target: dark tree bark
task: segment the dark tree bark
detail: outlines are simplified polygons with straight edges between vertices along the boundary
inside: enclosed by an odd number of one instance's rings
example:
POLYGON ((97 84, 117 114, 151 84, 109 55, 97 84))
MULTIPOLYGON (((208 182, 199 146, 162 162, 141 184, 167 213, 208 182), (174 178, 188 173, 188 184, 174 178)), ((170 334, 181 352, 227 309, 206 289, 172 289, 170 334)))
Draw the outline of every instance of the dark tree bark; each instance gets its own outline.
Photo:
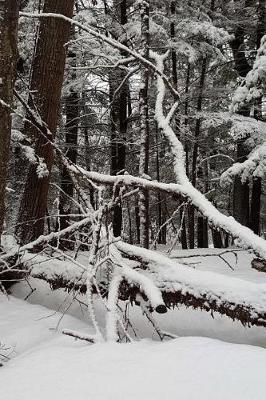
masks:
MULTIPOLYGON (((253 178, 253 182, 251 196, 250 205, 249 226, 256 234, 260 235, 260 223, 261 205, 262 183, 262 178, 253 178)), ((266 0, 259 0, 257 7, 258 22, 257 29, 257 50, 260 46, 262 37, 266 34, 266 0)), ((255 113, 255 118, 262 119, 261 107, 262 105, 262 99, 260 99, 257 109, 255 113)))
MULTIPOLYGON (((148 97, 149 73, 148 69, 142 65, 141 69, 139 101, 140 144, 139 169, 139 175, 142 176, 149 173, 149 120, 148 97)), ((144 248, 149 248, 149 194, 147 190, 140 190, 139 195, 139 204, 140 226, 140 243, 144 248)), ((140 3, 141 21, 141 31, 142 51, 143 55, 147 60, 149 57, 149 42, 150 38, 149 25, 149 9, 150 5, 148 1, 140 3)))
MULTIPOLYGON (((75 89, 71 87, 70 93, 65 100, 65 113, 66 117, 65 134, 65 145, 66 149, 65 154, 66 156, 71 162, 76 163, 77 157, 78 131, 79 105, 79 95, 75 89)), ((60 229, 66 229, 70 224, 70 216, 73 206, 71 199, 74 195, 74 187, 72 179, 67 168, 63 165, 61 173, 61 183, 60 188, 61 188, 59 204, 60 224, 60 229)), ((60 243, 61 247, 66 248, 72 248, 73 246, 70 241, 65 240, 69 238, 64 238, 60 243)))
POLYGON ((262 183, 261 178, 256 178, 258 179, 253 179, 253 184, 251 198, 250 215, 250 219, 249 226, 254 232, 255 233, 259 235, 260 233, 260 219, 261 203, 262 183))
MULTIPOLYGON (((2 0, 0 3, 0 65, 0 100, 3 100, 8 105, 12 106, 13 96, 13 89, 15 81, 16 67, 18 58, 17 45, 17 31, 18 21, 19 1, 2 0)), ((10 109, 3 104, 0 103, 0 245, 1 243, 1 236, 3 228, 5 212, 5 192, 8 166, 11 129, 11 116, 10 109)))
MULTIPOLYGON (((198 248, 208 248, 209 246, 208 233, 208 220, 201 215, 198 215, 198 225, 197 240, 197 244, 198 248)), ((204 177, 203 176, 204 182, 204 192, 206 193, 210 190, 209 181, 209 165, 207 160, 202 166, 204 177)))
POLYGON ((197 244, 198 248, 208 248, 208 226, 206 218, 202 217, 204 216, 199 215, 198 217, 198 221, 197 225, 198 229, 197 236, 197 244))
MULTIPOLYGON (((109 80, 110 88, 111 114, 110 112, 111 122, 111 166, 110 171, 111 175, 115 175, 125 169, 126 157, 126 139, 128 120, 128 90, 129 90, 127 82, 126 82, 120 87, 126 76, 126 71, 118 69, 110 73, 109 80)), ((113 218, 113 233, 115 237, 121 236, 122 226, 122 206, 118 204, 114 207, 113 218)), ((122 26, 127 23, 127 0, 120 1, 114 1, 115 7, 120 16, 119 20, 122 26)), ((128 56, 123 52, 121 52, 121 56, 128 56)), ((122 43, 127 45, 126 40, 122 43)))
MULTIPOLYGON (((195 128, 195 133, 194 138, 195 142, 193 148, 192 155, 192 159, 191 178, 193 186, 196 186, 197 180, 197 165, 199 146, 199 142, 198 144, 201 128, 201 119, 197 117, 195 128)), ((199 92, 197 102, 197 106, 196 108, 198 113, 202 111, 203 97, 203 93, 205 84, 207 65, 207 60, 205 57, 202 62, 201 72, 199 86, 199 92)), ((195 243, 195 209, 191 204, 188 209, 189 229, 189 247, 193 250, 195 243)))
MULTIPOLYGON (((235 219, 243 225, 248 226, 249 220, 249 183, 247 182, 243 183, 240 177, 237 176, 234 181, 233 194, 233 215, 235 219)), ((237 162, 242 162, 246 161, 247 151, 243 142, 243 141, 239 140, 237 144, 237 157, 236 155, 237 162)))
MULTIPOLYGON (((235 219, 243 225, 248 226, 249 220, 249 183, 247 182, 243 183, 240 177, 237 176, 234 181, 233 198, 233 215, 235 219)), ((246 77, 251 68, 247 60, 245 52, 245 31, 242 25, 238 25, 235 31, 235 38, 230 43, 234 58, 235 68, 238 73, 241 77, 246 77)), ((248 152, 245 146, 246 137, 243 141, 243 139, 238 140, 236 146, 236 162, 244 162, 248 154, 248 152)), ((243 110, 238 114, 249 116, 249 110, 243 110)), ((247 2, 244 6, 247 7, 247 2)))
POLYGON ((222 237, 221 232, 213 228, 212 227, 213 244, 214 248, 222 248, 224 247, 222 237))
MULTIPOLYGON (((183 212, 184 212, 181 208, 180 212, 181 234, 181 241, 182 249, 187 249, 186 223, 186 221, 184 217, 183 216, 183 212)), ((176 89, 178 90, 178 86, 177 65, 177 55, 175 50, 172 50, 171 54, 172 62, 172 73, 173 83, 176 89)), ((174 18, 176 14, 176 1, 171 1, 170 7, 171 17, 174 18)), ((175 22, 172 18, 170 26, 170 35, 173 40, 175 37, 175 22)), ((178 133, 178 129, 180 121, 176 120, 176 129, 178 133)), ((188 79, 186 87, 189 85, 189 72, 188 75, 188 79)))
MULTIPOLYGON (((70 36, 70 24, 62 20, 50 18, 41 19, 38 39, 33 62, 32 74, 30 87, 32 95, 32 100, 29 105, 36 108, 41 118, 47 125, 53 137, 48 138, 45 133, 41 136, 38 130, 28 123, 25 124, 24 131, 35 143, 35 152, 38 158, 42 159, 46 163, 48 174, 40 179, 37 174, 36 165, 30 165, 21 202, 18 220, 19 224, 16 233, 23 244, 35 239, 43 233, 46 212, 50 173, 53 163, 53 152, 52 147, 49 141, 54 139, 56 133, 65 65, 66 53, 66 49, 65 45, 70 36), (33 223, 26 221, 36 221, 33 223)), ((65 15, 68 17, 73 17, 74 0, 45 0, 43 11, 47 13, 56 13, 65 15)))
MULTIPOLYGON (((157 222, 158 220, 157 229, 159 230, 158 243, 161 244, 166 244, 166 238, 167 234, 165 222, 166 221, 165 214, 164 209, 163 211, 165 200, 166 202, 166 198, 165 194, 158 191, 157 195, 158 209, 158 217, 157 222)), ((159 183, 160 179, 160 155, 159 148, 158 127, 156 123, 156 178, 159 183)))

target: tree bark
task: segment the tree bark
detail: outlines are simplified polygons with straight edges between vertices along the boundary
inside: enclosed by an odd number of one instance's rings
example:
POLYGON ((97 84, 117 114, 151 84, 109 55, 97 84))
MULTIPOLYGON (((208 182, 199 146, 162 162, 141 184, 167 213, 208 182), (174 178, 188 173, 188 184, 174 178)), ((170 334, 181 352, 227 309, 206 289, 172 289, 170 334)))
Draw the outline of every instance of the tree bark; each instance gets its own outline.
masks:
MULTIPOLYGON (((256 234, 260 235, 260 223, 261 205, 262 183, 262 178, 253 178, 253 182, 251 195, 250 206, 249 226, 256 234)), ((260 46, 262 37, 266 34, 266 0, 259 0, 257 8, 258 21, 257 30, 257 50, 260 46)), ((262 100, 261 98, 258 105, 258 109, 256 113, 255 118, 262 119, 262 111, 261 113, 262 105, 262 100)))
MULTIPOLYGON (((148 174, 149 162, 149 121, 148 98, 149 72, 145 66, 141 66, 141 71, 139 97, 139 101, 140 145, 139 168, 139 175, 142 176, 148 174)), ((140 226, 140 243, 144 248, 149 248, 149 194, 147 190, 140 190, 139 195, 139 204, 140 226)), ((149 40, 150 36, 149 27, 149 9, 150 5, 148 1, 140 2, 141 22, 141 29, 142 51, 143 55, 147 60, 149 57, 149 40)))
MULTIPOLYGON (((193 147, 192 158, 192 162, 191 177, 192 183, 196 188, 197 178, 197 165, 199 145, 198 142, 200 134, 201 126, 201 119, 197 117, 195 128, 195 133, 194 138, 195 142, 193 147)), ((203 98, 203 94, 205 82, 207 66, 207 60, 205 57, 202 62, 201 72, 199 86, 199 93, 197 103, 197 113, 201 112, 202 108, 203 98)), ((195 209, 191 204, 188 209, 189 219, 189 246, 192 250, 194 248, 195 240, 195 209)))
MULTIPOLYGON (((233 215, 235 219, 243 225, 248 226, 249 220, 249 186, 248 182, 242 183, 241 178, 237 176, 234 181, 233 198, 233 215)), ((234 40, 230 43, 233 54, 235 67, 236 70, 241 77, 245 78, 251 68, 247 60, 245 53, 245 32, 243 26, 239 25, 235 31, 235 36, 234 40)), ((248 152, 245 146, 245 142, 246 138, 237 141, 236 156, 236 162, 244 162, 248 154, 248 152)), ((249 110, 244 109, 238 114, 249 116, 249 110)), ((244 5, 247 7, 247 4, 244 5)))
MULTIPOLYGON (((75 89, 71 87, 70 94, 66 97, 65 104, 65 113, 66 117, 65 134, 65 145, 66 149, 65 154, 66 156, 71 162, 76 163, 77 157, 78 131, 79 105, 79 95, 75 89)), ((64 165, 61 172, 61 183, 60 187, 61 189, 59 203, 60 225, 60 229, 66 229, 70 224, 70 216, 73 204, 71 203, 71 199, 74 195, 74 185, 68 170, 64 165)), ((69 238, 63 238, 59 245, 63 248, 73 248, 73 245, 67 240, 65 240, 69 238)), ((77 57, 74 54, 73 57, 77 57)), ((73 77, 75 79, 75 73, 73 77)))
MULTIPOLYGON (((183 216, 183 212, 184 212, 181 208, 180 212, 181 234, 181 241, 182 249, 187 249, 186 223, 185 219, 183 216)), ((177 55, 175 50, 172 50, 171 54, 172 64, 172 73, 173 83, 176 89, 178 90, 178 86, 177 65, 177 55)), ((175 39, 175 22, 173 18, 175 17, 176 13, 176 8, 177 2, 175 1, 171 1, 170 6, 170 11, 172 19, 171 21, 170 28, 170 33, 171 39, 175 39)), ((176 128, 178 132, 179 123, 181 122, 176 119, 176 128)), ((188 79, 186 87, 189 85, 189 72, 188 70, 188 75, 187 79, 188 79)))
POLYGON ((262 183, 261 178, 256 178, 258 179, 253 179, 253 184, 251 198, 250 215, 250 219, 249 226, 254 232, 255 233, 259 235, 260 233, 260 219, 261 203, 262 183))
MULTIPOLYGON (((109 78, 110 93, 111 111, 110 115, 111 121, 111 166, 110 171, 111 175, 115 175, 125 169, 126 157, 126 139, 128 119, 127 121, 128 113, 128 85, 125 81, 121 88, 120 86, 128 73, 124 70, 117 69, 110 73, 109 78)), ((113 233, 115 237, 121 236, 123 219, 122 214, 122 207, 120 203, 114 206, 113 219, 113 233)), ((122 26, 127 23, 127 0, 120 1, 114 1, 115 7, 120 16, 119 20, 122 26)), ((128 55, 121 51, 121 57, 128 55)), ((122 43, 126 45, 126 40, 122 43)))
MULTIPOLYGON (((2 0, 0 3, 0 99, 12 107, 13 95, 13 89, 15 81, 16 67, 18 58, 17 45, 17 29, 18 23, 19 1, 2 0)), ((1 243, 1 236, 3 229, 5 210, 5 201, 6 183, 8 167, 10 141, 11 133, 11 113, 9 108, 4 105, 0 104, 0 245, 1 243)))
MULTIPOLYGON (((53 152, 52 147, 48 140, 54 140, 56 133, 65 65, 66 55, 66 50, 65 45, 69 39, 70 35, 70 24, 62 20, 50 18, 42 18, 40 24, 39 35, 37 40, 37 44, 33 62, 31 82, 30 88, 32 95, 29 102, 30 106, 35 108, 52 133, 52 137, 48 138, 46 134, 41 135, 35 127, 28 123, 25 124, 24 131, 35 143, 35 152, 38 158, 44 161, 47 167, 47 175, 39 178, 37 172, 36 165, 30 165, 21 202, 18 220, 19 224, 16 233, 21 243, 26 243, 35 239, 43 233, 46 212, 50 173, 53 163, 53 152)), ((65 15, 71 18, 73 14, 74 0, 45 0, 43 12, 48 13, 56 13, 65 15)))
MULTIPOLYGON (((166 244, 166 240, 167 234, 165 222, 166 222, 165 213, 163 210, 164 204, 166 200, 166 198, 165 194, 158 191, 157 195, 158 209, 158 215, 157 222, 158 220, 157 229, 159 230, 158 243, 161 244, 166 244)), ((156 123, 155 133, 156 131, 156 178, 159 183, 160 181, 160 160, 159 143, 159 139, 158 134, 159 136, 158 127, 156 123)))

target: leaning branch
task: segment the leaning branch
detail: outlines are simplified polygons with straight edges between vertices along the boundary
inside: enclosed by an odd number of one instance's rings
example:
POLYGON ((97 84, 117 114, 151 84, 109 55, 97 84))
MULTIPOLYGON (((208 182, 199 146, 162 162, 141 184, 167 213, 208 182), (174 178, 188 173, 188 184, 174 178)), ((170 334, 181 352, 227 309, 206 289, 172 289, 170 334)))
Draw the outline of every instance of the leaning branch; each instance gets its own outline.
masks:
POLYGON ((161 76, 164 82, 175 98, 179 98, 179 94, 176 90, 172 85, 166 75, 159 70, 157 68, 153 63, 142 56, 137 52, 131 49, 119 42, 105 35, 104 35, 88 26, 81 23, 65 16, 61 14, 51 13, 34 13, 20 12, 20 17, 33 18, 53 18, 62 19, 78 27, 92 36, 103 41, 113 47, 130 55, 139 61, 147 67, 157 74, 161 76))

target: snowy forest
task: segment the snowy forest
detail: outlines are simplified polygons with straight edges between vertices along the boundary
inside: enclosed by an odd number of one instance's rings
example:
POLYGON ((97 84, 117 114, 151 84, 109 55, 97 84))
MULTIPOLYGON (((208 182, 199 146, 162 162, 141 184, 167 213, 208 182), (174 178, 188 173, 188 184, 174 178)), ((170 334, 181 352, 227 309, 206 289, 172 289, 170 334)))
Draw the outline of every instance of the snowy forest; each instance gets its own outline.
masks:
POLYGON ((80 400, 86 398, 97 400, 153 400, 179 398, 183 400, 266 400, 266 105, 266 0, 0 0, 0 365, 1 399, 6 400, 80 400))

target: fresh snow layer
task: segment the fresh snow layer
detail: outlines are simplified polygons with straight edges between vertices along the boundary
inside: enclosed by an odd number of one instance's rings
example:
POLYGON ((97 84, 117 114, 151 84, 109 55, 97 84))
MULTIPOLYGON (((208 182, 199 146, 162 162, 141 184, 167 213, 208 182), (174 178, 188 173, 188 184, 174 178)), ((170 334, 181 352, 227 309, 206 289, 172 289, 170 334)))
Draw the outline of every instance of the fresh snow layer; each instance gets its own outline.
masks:
MULTIPOLYGON (((175 398, 186 400, 252 400, 265 400, 266 386, 266 350, 258 347, 225 343, 212 339, 196 337, 180 338, 163 343, 144 340, 130 344, 103 344, 92 345, 66 337, 49 329, 56 322, 49 318, 39 319, 50 311, 13 298, 8 301, 1 296, 0 300, 1 308, 0 321, 1 332, 12 341, 15 333, 18 352, 16 356, 1 368, 1 400, 46 400, 50 399, 61 400, 82 400, 86 398, 96 400, 129 400, 134 399, 157 400, 175 398), (20 345, 27 337, 27 347, 20 345), (40 337, 34 334, 39 330, 40 337)), ((85 329, 81 322, 68 316, 65 321, 70 328, 85 329)))
MULTIPOLYGON (((224 254, 220 249, 220 253, 215 249, 210 249, 214 255, 211 260, 212 268, 201 268, 200 260, 208 261, 207 257, 194 257, 197 268, 191 268, 180 263, 187 259, 175 259, 177 252, 172 252, 171 259, 158 252, 144 249, 121 242, 117 242, 116 246, 120 251, 139 256, 149 262, 149 271, 138 271, 142 274, 130 268, 124 271, 126 278, 131 282, 137 282, 152 301, 154 308, 162 302, 160 294, 156 287, 166 292, 182 291, 183 295, 187 293, 198 298, 205 296, 210 301, 232 303, 232 307, 239 303, 250 309, 254 318, 266 311, 266 275, 251 268, 250 264, 252 257, 247 251, 224 254), (219 253, 223 254, 222 258, 217 257, 219 253)), ((26 254, 28 266, 32 265, 32 276, 38 276, 45 274, 46 278, 53 279, 60 275, 66 280, 85 283, 86 277, 84 271, 89 259, 78 259, 78 265, 72 263, 68 260, 63 261, 41 256, 26 254)), ((189 251, 185 253, 180 251, 179 256, 191 255, 189 251)), ((202 254, 209 255, 206 251, 202 249, 202 254)))
MULTIPOLYGON (((262 327, 245 327, 238 321, 233 321, 227 317, 216 313, 211 314, 204 311, 195 310, 181 306, 178 309, 170 310, 165 314, 160 314, 154 313, 154 318, 161 329, 174 335, 181 336, 203 336, 235 343, 249 344, 257 346, 266 347, 266 329, 262 327)), ((55 328, 57 324, 60 330, 65 329, 79 330, 77 326, 70 325, 64 320, 70 315, 88 324, 88 314, 84 302, 86 302, 86 296, 76 296, 77 300, 73 299, 74 293, 67 293, 62 290, 51 291, 47 283, 37 279, 31 279, 30 282, 35 291, 29 296, 27 301, 35 305, 40 304, 45 307, 40 312, 41 317, 54 316, 50 318, 43 318, 50 328, 55 328), (64 318, 59 323, 61 313, 67 313, 64 318), (56 309, 59 313, 54 315, 56 309)), ((151 338, 154 340, 159 340, 158 336, 151 325, 143 315, 140 307, 128 307, 128 315, 139 338, 151 338)), ((15 296, 22 299, 30 294, 30 288, 26 282, 21 282, 13 287, 12 291, 15 296)), ((97 319, 101 327, 105 326, 106 318, 106 311, 100 300, 96 300, 95 305, 97 319)), ((81 332, 93 333, 87 329, 81 332)), ((130 329, 130 334, 135 338, 134 334, 130 329)), ((121 306, 125 303, 120 303, 121 306)))

